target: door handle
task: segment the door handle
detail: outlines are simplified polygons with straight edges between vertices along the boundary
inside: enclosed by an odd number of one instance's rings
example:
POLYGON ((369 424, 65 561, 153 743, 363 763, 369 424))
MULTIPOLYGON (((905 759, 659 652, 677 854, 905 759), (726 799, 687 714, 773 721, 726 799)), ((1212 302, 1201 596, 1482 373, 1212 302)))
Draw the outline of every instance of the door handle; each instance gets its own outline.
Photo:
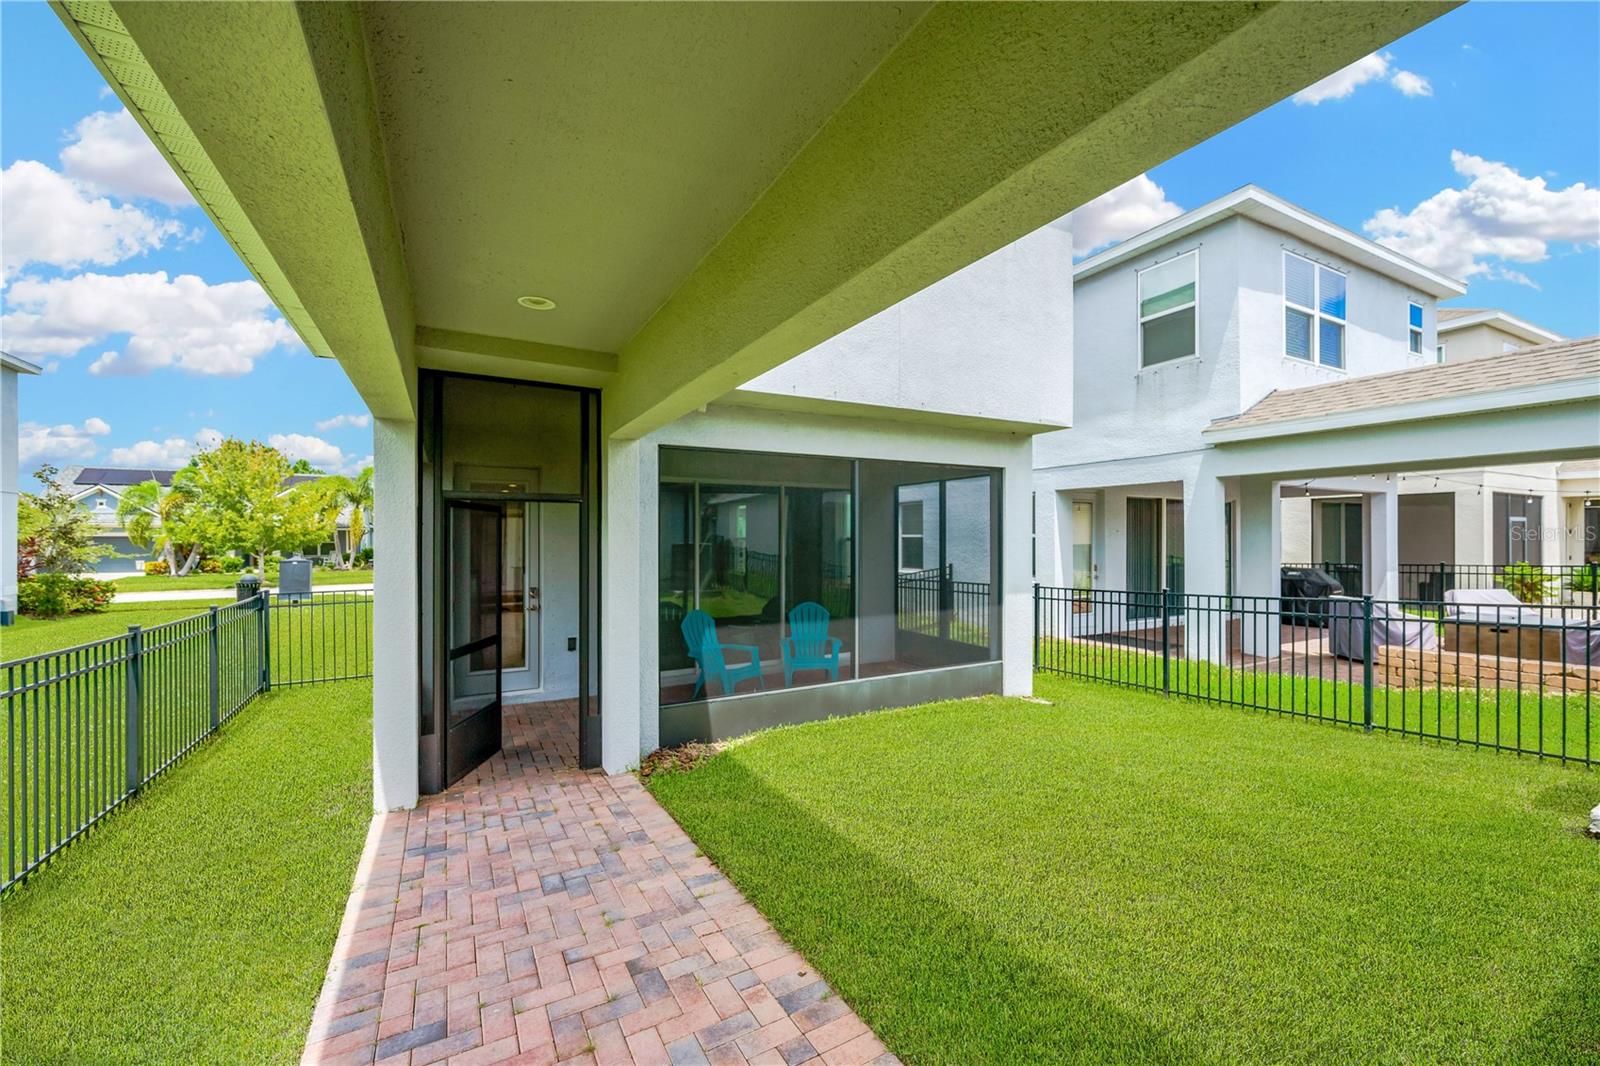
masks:
POLYGON ((527 608, 528 612, 537 612, 539 609, 539 589, 536 585, 528 587, 527 608))

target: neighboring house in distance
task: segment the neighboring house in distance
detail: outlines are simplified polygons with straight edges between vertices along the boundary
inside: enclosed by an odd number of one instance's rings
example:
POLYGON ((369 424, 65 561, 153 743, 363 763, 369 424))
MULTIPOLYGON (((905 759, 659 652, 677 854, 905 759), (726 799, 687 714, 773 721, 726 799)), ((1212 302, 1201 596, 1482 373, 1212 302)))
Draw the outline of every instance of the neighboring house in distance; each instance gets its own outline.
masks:
MULTIPOLYGON (((102 558, 95 565, 96 573, 119 576, 143 573, 147 563, 160 557, 158 553, 140 549, 131 542, 117 515, 123 493, 133 486, 153 480, 164 489, 169 487, 177 470, 168 469, 72 466, 60 473, 60 484, 84 510, 88 511, 100 529, 95 538, 97 543, 110 547, 116 553, 102 558)), ((323 544, 308 557, 331 560, 336 548, 341 552, 346 548, 350 515, 348 507, 337 517, 335 542, 323 544)), ((284 479, 284 492, 297 485, 319 479, 317 474, 294 474, 284 479)), ((370 546, 370 527, 363 537, 362 546, 370 546)))
POLYGON ((1435 355, 1438 362, 1459 362, 1491 355, 1498 355, 1524 348, 1565 340, 1563 336, 1513 316, 1500 309, 1441 307, 1438 311, 1437 340, 1435 355))
POLYGON ((0 625, 9 625, 14 620, 17 607, 17 559, 19 484, 19 430, 20 424, 19 377, 37 375, 41 367, 0 350, 0 625))
MULTIPOLYGON (((1600 559, 1595 527, 1600 520, 1600 488, 1594 484, 1600 460, 1407 473, 1399 476, 1400 508, 1399 550, 1402 566, 1501 567, 1510 564, 1575 565, 1600 559)), ((1437 354, 1440 362, 1457 363, 1506 354, 1566 340, 1561 335, 1496 308, 1439 308, 1437 354)), ((1301 558, 1322 560, 1313 547, 1301 558)), ((1597 428, 1596 445, 1600 453, 1600 432, 1597 428)))
POLYGON ((99 531, 94 538, 97 544, 111 548, 113 553, 96 561, 95 573, 117 576, 142 573, 146 563, 157 557, 155 553, 135 547, 117 515, 123 492, 132 487, 154 479, 163 488, 169 487, 176 470, 164 469, 74 466, 63 469, 59 476, 61 486, 93 519, 99 531))
MULTIPOLYGON (((1150 592, 1164 588, 1216 594, 1232 583, 1239 538, 1237 483, 1226 482, 1216 536, 1208 529, 1205 543, 1220 547, 1224 572, 1200 582, 1186 580, 1196 488, 1215 482, 1201 471, 1210 447, 1202 433, 1216 421, 1236 417, 1270 393, 1428 365, 1434 358, 1437 301, 1463 294, 1464 284, 1252 186, 1247 186, 1081 261, 1074 273, 1074 395, 1080 398, 1072 429, 1037 438, 1035 450, 1040 583, 1150 592)), ((1314 478, 1281 485, 1283 540, 1292 544, 1295 527, 1310 524, 1309 502, 1322 498, 1341 500, 1335 538, 1341 551, 1363 552, 1386 541, 1380 529, 1396 505, 1392 478, 1314 478)))

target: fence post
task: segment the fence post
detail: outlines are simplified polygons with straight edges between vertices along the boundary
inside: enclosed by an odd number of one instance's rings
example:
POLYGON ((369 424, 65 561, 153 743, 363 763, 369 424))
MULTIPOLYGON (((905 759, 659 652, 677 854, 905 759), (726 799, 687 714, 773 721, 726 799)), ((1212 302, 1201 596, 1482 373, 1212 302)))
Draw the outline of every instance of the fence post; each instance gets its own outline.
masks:
POLYGON ((1446 563, 1442 560, 1438 565, 1438 598, 1441 602, 1444 598, 1444 594, 1447 590, 1447 584, 1446 563))
POLYGON ((1371 595, 1364 595, 1362 599, 1363 641, 1363 730, 1370 732, 1373 727, 1373 655, 1374 643, 1372 637, 1373 613, 1373 601, 1371 595))
POLYGON ((258 625, 260 656, 260 676, 257 691, 270 692, 271 684, 270 592, 264 589, 257 594, 260 598, 258 606, 258 625))
POLYGON ((1040 667, 1040 653, 1042 645, 1041 638, 1041 618, 1040 583, 1034 582, 1033 589, 1034 623, 1033 642, 1033 666, 1036 672, 1040 667))
POLYGON ((142 639, 140 626, 131 624, 128 628, 127 643, 125 717, 125 792, 130 796, 136 794, 142 782, 140 721, 142 685, 142 639))
POLYGON ((1171 593, 1169 589, 1163 588, 1160 593, 1161 607, 1162 655, 1162 689, 1164 694, 1170 695, 1170 665, 1171 661, 1170 644, 1170 623, 1171 593))
POLYGON ((220 665, 219 644, 218 607, 213 605, 209 607, 209 732, 215 732, 219 725, 219 673, 220 665))

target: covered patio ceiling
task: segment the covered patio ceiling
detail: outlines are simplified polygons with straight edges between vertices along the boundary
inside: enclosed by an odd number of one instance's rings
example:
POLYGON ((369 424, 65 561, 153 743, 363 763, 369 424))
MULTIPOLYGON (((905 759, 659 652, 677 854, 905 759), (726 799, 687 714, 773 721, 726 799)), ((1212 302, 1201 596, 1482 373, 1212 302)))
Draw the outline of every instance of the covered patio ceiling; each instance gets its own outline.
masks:
POLYGON ((607 433, 633 438, 661 426, 1448 10, 1452 3, 899 5, 884 4, 146 3, 58 0, 57 11, 313 351, 339 360, 378 418, 412 419, 418 365, 603 387, 607 433), (553 300, 550 311, 519 307, 523 295, 553 300))

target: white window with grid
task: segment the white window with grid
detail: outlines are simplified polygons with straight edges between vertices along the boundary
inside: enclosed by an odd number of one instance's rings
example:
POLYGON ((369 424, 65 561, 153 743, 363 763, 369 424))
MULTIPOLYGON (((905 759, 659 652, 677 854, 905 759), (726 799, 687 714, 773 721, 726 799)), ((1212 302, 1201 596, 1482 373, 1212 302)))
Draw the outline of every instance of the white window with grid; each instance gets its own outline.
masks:
POLYGON ((1341 369, 1345 364, 1345 338, 1347 314, 1347 279, 1344 273, 1286 251, 1284 255, 1285 340, 1284 349, 1285 356, 1341 369))

